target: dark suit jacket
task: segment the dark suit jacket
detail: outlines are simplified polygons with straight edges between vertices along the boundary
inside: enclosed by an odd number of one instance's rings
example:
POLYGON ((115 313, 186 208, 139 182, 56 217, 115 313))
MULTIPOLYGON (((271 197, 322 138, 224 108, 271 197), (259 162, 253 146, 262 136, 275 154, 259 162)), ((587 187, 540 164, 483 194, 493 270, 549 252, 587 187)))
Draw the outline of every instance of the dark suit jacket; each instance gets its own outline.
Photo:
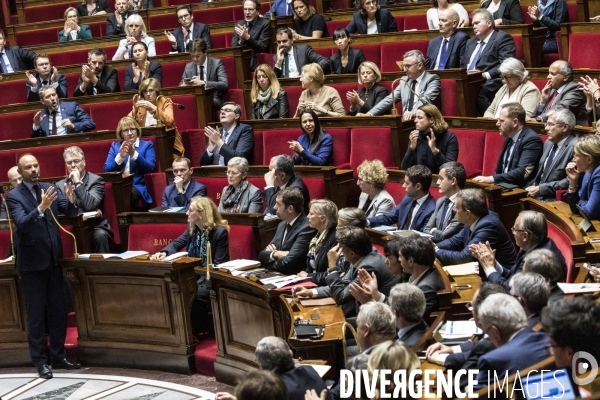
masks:
MULTIPOLYGON (((199 22, 195 22, 193 25, 193 29, 192 36, 191 40, 196 39, 203 39, 206 44, 208 49, 211 49, 212 44, 211 39, 209 26, 199 22)), ((186 52, 186 49, 182 27, 179 27, 173 30, 173 34, 176 39, 177 52, 186 52)))
MULTIPOLYGON (((329 69, 330 67, 329 60, 323 56, 315 52, 310 45, 296 45, 293 52, 295 62, 299 72, 303 66, 312 63, 317 63, 322 68, 324 73, 329 75, 329 69)), ((283 70, 276 66, 277 54, 275 54, 273 58, 274 60, 274 72, 278 78, 283 78, 283 70)))
MULTIPOLYGON (((260 190, 255 186, 249 183, 247 187, 242 193, 237 202, 238 208, 237 212, 242 213, 263 213, 263 203, 261 194, 260 190)), ((218 211, 222 213, 225 212, 223 201, 226 192, 229 186, 225 186, 221 193, 220 202, 218 207, 218 211)))
MULTIPOLYGON (((64 214, 73 218, 77 216, 78 209, 76 205, 72 204, 58 191, 57 198, 43 214, 43 218, 39 216, 38 205, 37 201, 26 185, 21 183, 7 195, 6 199, 12 219, 17 227, 13 234, 16 256, 16 261, 15 265, 19 272, 41 271, 47 268, 51 263, 58 266, 58 260, 63 257, 63 249, 61 237, 58 226, 52 217, 50 208, 55 215, 64 214)), ((38 182, 39 187, 45 191, 53 184, 38 182)))
MULTIPOLYGON (((484 338, 475 342, 470 351, 456 354, 451 354, 446 358, 445 365, 447 369, 459 370, 462 369, 467 371, 471 369, 477 369, 478 360, 482 356, 495 349, 494 345, 489 338, 484 338)), ((459 385, 462 388, 466 387, 468 383, 468 378, 466 373, 461 377, 459 385)))
MULTIPOLYGON (((93 37, 92 34, 90 27, 88 25, 80 24, 79 25, 80 29, 77 33, 75 41, 76 40, 85 39, 89 39, 93 37)), ((65 37, 64 34, 64 29, 59 32, 59 42, 66 42, 71 41, 73 40, 71 36, 72 35, 69 35, 65 37)))
MULTIPOLYGON (((397 224, 398 229, 402 229, 407 219, 411 218, 409 212, 413 202, 415 199, 411 197, 405 196, 400 203, 392 211, 380 216, 369 218, 370 226, 375 227, 382 225, 390 225, 397 224)), ((427 198, 419 208, 415 216, 409 229, 420 231, 423 231, 435 209, 435 199, 429 193, 427 198)))
MULTIPOLYGON (((214 98, 218 100, 222 105, 224 93, 228 91, 228 80, 226 71, 223 63, 220 59, 207 56, 207 65, 205 73, 205 88, 214 88, 214 98)), ((197 69, 195 63, 191 61, 191 63, 186 64, 180 85, 181 86, 186 78, 190 79, 195 76, 198 76, 197 69)))
POLYGON ((192 178, 184 194, 179 194, 174 184, 168 185, 165 189, 162 198, 161 207, 175 207, 179 206, 177 200, 181 203, 185 203, 186 211, 189 206, 190 201, 192 197, 199 196, 207 196, 207 190, 205 186, 192 178))
POLYGON ((437 295, 437 291, 444 288, 442 279, 435 267, 431 267, 411 283, 415 285, 421 289, 425 296, 426 302, 426 309, 423 318, 428 319, 431 312, 439 311, 439 304, 437 295))
MULTIPOLYGON (((295 187, 299 189, 302 193, 304 198, 304 211, 308 213, 309 209, 310 195, 307 187, 301 178, 294 175, 292 176, 285 187, 295 187)), ((277 193, 279 192, 279 187, 274 186, 265 189, 262 194, 266 205, 265 213, 275 215, 276 213, 274 209, 274 206, 276 202, 277 193)))
MULTIPOLYGON (((494 30, 488 42, 480 55, 476 65, 476 69, 490 74, 491 78, 483 83, 490 85, 493 80, 497 85, 496 90, 501 86, 500 73, 498 69, 501 63, 507 58, 516 56, 516 48, 514 40, 511 35, 503 31, 494 30)), ((464 56, 461 62, 461 68, 467 69, 472 55, 477 50, 479 38, 473 37, 468 40, 466 44, 464 56)))
POLYGON ((547 334, 542 332, 534 332, 527 328, 517 333, 511 341, 487 353, 480 357, 478 363, 479 374, 477 377, 478 387, 487 385, 488 372, 492 378, 495 370, 499 379, 501 379, 506 375, 510 376, 520 370, 524 369, 544 360, 550 356, 547 348, 549 339, 547 334))
MULTIPOLYGON (((26 80, 27 96, 27 102, 31 102, 40 101, 39 93, 39 89, 43 86, 42 81, 38 73, 36 73, 35 76, 37 80, 37 84, 35 92, 31 90, 32 88, 29 80, 26 80)), ((68 98, 68 84, 66 78, 63 74, 58 73, 56 82, 58 86, 55 88, 58 98, 68 98)), ((50 78, 47 80, 50 81, 50 78)))
POLYGON ((423 336, 429 327, 427 323, 422 319, 419 323, 412 327, 406 332, 401 336, 398 337, 398 340, 403 341, 405 345, 410 347, 417 343, 419 339, 423 336))
MULTIPOLYGON (((224 157, 224 163, 227 164, 232 157, 245 157, 251 165, 253 161, 254 137, 253 128, 249 125, 241 123, 238 123, 234 129, 228 140, 228 143, 223 145, 220 149, 219 154, 224 157)), ((206 149, 200 161, 200 166, 209 165, 213 165, 213 157, 209 155, 206 149)), ((221 135, 223 135, 223 127, 220 128, 221 135)))
MULTIPOLYGON (((120 92, 120 88, 118 79, 118 75, 116 70, 105 65, 101 73, 97 83, 95 87, 96 87, 97 94, 110 93, 120 92)), ((81 75, 80 76, 75 91, 72 96, 77 97, 85 95, 80 89, 81 85, 83 81, 81 75)), ((94 87, 92 84, 88 84, 85 92, 89 95, 93 95, 93 91, 94 87)))
POLYGON ((308 272, 312 282, 320 286, 326 285, 325 276, 326 278, 328 267, 328 261, 327 254, 330 249, 336 245, 336 237, 335 239, 336 228, 332 226, 328 231, 323 241, 321 246, 317 252, 314 259, 315 268, 313 269, 310 264, 310 259, 306 258, 306 272, 308 272))
POLYGON ((509 234, 500 220, 497 213, 489 211, 487 215, 481 217, 476 223, 473 232, 470 226, 465 225, 462 231, 450 238, 442 241, 437 244, 439 250, 435 253, 438 259, 443 265, 452 265, 475 261, 468 248, 470 244, 490 242, 491 247, 497 251, 496 256, 497 261, 502 265, 514 265, 516 261, 516 251, 512 240, 509 234))
MULTIPOLYGON (((101 11, 105 11, 106 13, 110 13, 112 12, 108 3, 106 0, 96 0, 95 14, 96 13, 101 11)), ((79 16, 83 17, 84 16, 88 16, 87 5, 85 4, 79 4, 75 6, 79 16)))
POLYGON ((316 371, 315 369, 310 366, 297 365, 293 368, 285 372, 279 376, 286 386, 288 391, 288 400, 304 400, 306 391, 310 389, 313 389, 320 394, 322 390, 327 388, 325 383, 316 371))
MULTIPOLYGON (((349 111, 348 114, 352 116, 356 115, 358 113, 366 113, 370 111, 372 107, 373 107, 384 99, 389 93, 387 89, 383 86, 376 83, 372 87, 368 98, 363 106, 355 109, 354 111, 349 111)), ((357 91, 360 98, 364 101, 366 96, 365 93, 366 91, 364 87, 357 91)))
POLYGON ((574 152, 573 148, 577 141, 577 137, 573 135, 569 135, 566 139, 562 146, 557 151, 553 158, 552 163, 544 168, 544 164, 549 155, 554 144, 548 140, 544 143, 543 152, 539 163, 538 170, 535 180, 535 184, 539 186, 539 194, 538 199, 545 201, 556 201, 556 190, 567 190, 569 182, 566 173, 566 166, 573 158, 574 152), (543 174, 545 170, 547 173, 543 174))
MULTIPOLYGON (((75 102, 67 101, 59 101, 62 119, 70 119, 74 126, 74 129, 66 128, 67 134, 86 132, 90 131, 96 128, 96 125, 86 112, 75 102)), ((40 127, 36 130, 32 130, 31 137, 50 136, 51 132, 51 127, 49 127, 49 112, 47 108, 41 109, 41 116, 46 116, 41 122, 40 127)))
MULTIPOLYGON (((35 54, 29 50, 17 46, 10 47, 4 48, 4 50, 13 70, 15 71, 22 71, 34 68, 33 63, 34 57, 35 59, 35 54)), ((6 71, 3 72, 6 73, 6 71)))
POLYGON ((128 161, 130 158, 130 173, 134 175, 134 186, 140 193, 146 203, 152 203, 152 199, 146 188, 144 175, 153 171, 156 163, 156 156, 152 142, 139 139, 139 147, 135 147, 138 153, 138 157, 135 161, 127 155, 125 159, 121 165, 116 163, 115 158, 119 153, 122 142, 113 142, 109 151, 107 159, 104 166, 104 172, 109 172, 124 171, 128 161))
MULTIPOLYGON (((445 69, 456 68, 461 68, 461 60, 464 56, 467 40, 468 42, 469 37, 466 33, 457 30, 449 39, 447 50, 447 58, 444 70, 445 69)), ((427 49, 427 54, 425 62, 425 69, 428 70, 434 69, 436 64, 441 45, 444 38, 442 35, 434 38, 429 41, 427 49)))
POLYGON ((456 213, 450 203, 447 210, 442 227, 445 229, 439 229, 440 221, 442 217, 443 207, 447 197, 443 196, 437 200, 434 212, 428 222, 423 232, 433 235, 432 240, 436 243, 449 238, 459 233, 463 229, 464 225, 457 220, 456 213), (431 228, 437 228, 432 233, 431 228))
POLYGON ((277 250, 289 251, 288 255, 272 262, 270 259, 271 252, 265 249, 259 253, 259 261, 265 265, 270 265, 269 269, 279 272, 286 275, 292 275, 304 270, 306 257, 311 239, 314 237, 317 230, 310 228, 306 214, 302 213, 298 217, 292 226, 286 233, 285 241, 282 240, 287 223, 283 221, 279 224, 275 235, 269 244, 274 244, 277 250))
POLYGON ((288 118, 289 114, 289 104, 286 90, 280 90, 276 99, 270 96, 266 104, 266 108, 263 112, 263 104, 258 101, 252 103, 252 110, 251 119, 265 119, 284 118, 288 118))
POLYGON ((542 153, 543 143, 538 134, 531 129, 525 126, 520 133, 516 144, 513 144, 512 153, 509 162, 509 166, 507 172, 503 174, 503 162, 508 143, 513 139, 505 138, 502 151, 497 161, 497 165, 493 177, 495 183, 507 183, 516 185, 522 188, 530 186, 533 182, 537 173, 538 165, 542 153))
MULTIPOLYGON (((209 242, 211 246, 213 262, 216 265, 226 262, 230 260, 229 248, 228 231, 224 226, 219 226, 209 231, 209 242)), ((189 230, 187 227, 183 234, 160 251, 165 252, 170 255, 183 250, 186 247, 188 247, 190 242, 189 230)))
POLYGON ((581 189, 573 193, 569 193, 569 202, 571 210, 574 213, 579 214, 578 206, 585 212, 590 219, 596 220, 600 219, 600 166, 597 166, 593 172, 593 173, 586 172, 583 179, 581 189))
MULTIPOLYGON (((502 18, 502 25, 519 24, 524 24, 521 5, 519 0, 501 0, 500 5, 497 11, 493 13, 493 18, 498 19, 502 18)), ((492 0, 486 0, 481 6, 481 8, 487 9, 491 3, 492 0)))
POLYGON ((121 35, 126 33, 124 29, 125 23, 127 18, 133 14, 126 13, 123 19, 122 25, 119 27, 114 13, 107 16, 106 23, 106 32, 105 36, 117 35, 121 35))
MULTIPOLYGON (((398 29, 394 18, 388 9, 384 8, 380 8, 376 13, 376 21, 378 33, 393 32, 397 32, 398 29)), ((362 14, 359 12, 354 12, 352 20, 346 28, 350 34, 367 34, 367 16, 362 14)))
POLYGON ((588 122, 586 107, 586 96, 580 88, 578 82, 572 81, 567 83, 561 93, 557 95, 552 107, 548 109, 548 104, 555 92, 555 90, 551 91, 548 103, 542 105, 538 105, 534 113, 534 117, 539 121, 547 121, 548 117, 547 113, 552 109, 559 107, 565 108, 571 111, 575 115, 577 124, 585 126, 588 122))
POLYGON ((357 73, 359 67, 362 62, 367 61, 366 58, 361 50, 354 48, 349 48, 348 57, 348 62, 345 68, 341 65, 341 53, 339 50, 334 54, 330 57, 329 61, 330 65, 330 74, 336 74, 357 73))
MULTIPOLYGON (((143 79, 139 79, 137 83, 133 83, 134 75, 133 67, 130 63, 126 68, 126 72, 124 86, 124 91, 139 90, 139 86, 142 80, 143 79)), ((162 87, 163 73, 162 66, 157 62, 153 60, 150 60, 149 70, 149 74, 148 78, 153 78, 158 79, 162 87)))
POLYGON ((429 146, 427 137, 430 136, 430 132, 420 131, 416 149, 412 150, 409 144, 401 164, 401 169, 406 170, 412 166, 417 165, 423 165, 429 168, 433 174, 438 174, 441 165, 450 161, 457 161, 459 151, 458 142, 454 133, 450 131, 446 131, 436 135, 436 146, 439 151, 434 156, 429 146))
MULTIPOLYGON (((254 21, 250 30, 249 31, 250 38, 244 42, 242 46, 244 48, 248 48, 252 50, 251 63, 251 70, 255 69, 257 65, 255 53, 264 53, 269 51, 271 37, 270 36, 270 24, 268 19, 257 17, 254 21)), ((232 39, 231 47, 239 47, 240 43, 239 36, 234 32, 232 39)), ((247 25, 246 20, 236 21, 235 25, 247 25)))

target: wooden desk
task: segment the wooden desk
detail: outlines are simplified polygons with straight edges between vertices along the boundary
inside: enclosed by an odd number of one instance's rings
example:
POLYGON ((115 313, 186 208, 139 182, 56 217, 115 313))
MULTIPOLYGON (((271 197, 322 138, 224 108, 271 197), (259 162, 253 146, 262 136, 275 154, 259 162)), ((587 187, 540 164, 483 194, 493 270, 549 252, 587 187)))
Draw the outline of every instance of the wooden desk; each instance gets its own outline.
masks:
MULTIPOLYGON (((27 336, 27 323, 25 301, 22 285, 17 271, 13 262, 0 264, 0 367, 31 366, 31 362, 28 345, 27 336)), ((3 226, 7 221, 2 221, 3 226)))
POLYGON ((195 372, 194 352, 196 347, 192 334, 190 318, 191 305, 197 291, 196 276, 193 267, 199 264, 199 259, 185 257, 171 263, 142 260, 100 260, 70 259, 61 261, 72 286, 79 338, 78 358, 85 366, 100 366, 153 369, 188 374, 195 372))

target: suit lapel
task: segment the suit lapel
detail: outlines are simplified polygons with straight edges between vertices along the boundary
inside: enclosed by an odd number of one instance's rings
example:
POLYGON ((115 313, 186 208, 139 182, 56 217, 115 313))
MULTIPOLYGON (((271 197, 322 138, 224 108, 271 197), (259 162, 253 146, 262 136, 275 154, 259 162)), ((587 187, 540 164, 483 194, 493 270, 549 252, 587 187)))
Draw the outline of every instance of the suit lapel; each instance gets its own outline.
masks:
MULTIPOLYGON (((482 60, 482 58, 489 50, 490 52, 493 47, 493 44, 497 36, 497 31, 494 30, 494 31, 485 46, 485 47, 479 57, 478 62, 482 60)), ((501 2, 501 4, 504 4, 504 2, 501 2)))
POLYGON ((41 122, 41 127, 43 131, 47 133, 47 136, 50 136, 51 134, 49 126, 49 113, 47 108, 44 108, 42 111, 42 116, 47 116, 41 122))

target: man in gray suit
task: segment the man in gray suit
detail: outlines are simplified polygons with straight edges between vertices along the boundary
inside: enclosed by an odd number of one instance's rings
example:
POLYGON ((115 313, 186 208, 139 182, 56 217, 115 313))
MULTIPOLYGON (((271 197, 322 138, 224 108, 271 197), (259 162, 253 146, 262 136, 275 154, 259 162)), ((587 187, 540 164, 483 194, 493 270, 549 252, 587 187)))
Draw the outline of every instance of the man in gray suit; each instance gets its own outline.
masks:
POLYGON ((398 329, 397 338, 408 346, 414 346, 425 333, 429 327, 423 318, 426 307, 426 300, 423 291, 418 287, 409 283, 400 283, 392 288, 388 301, 389 304, 396 317, 396 325, 398 329))
POLYGON ((390 111, 394 104, 401 100, 403 111, 402 116, 404 120, 409 120, 413 119, 418 108, 424 104, 429 103, 435 103, 439 96, 441 89, 441 85, 439 76, 425 71, 425 59, 422 53, 417 50, 412 50, 404 54, 403 60, 404 68, 406 75, 397 86, 393 93, 394 101, 392 101, 392 93, 377 104, 366 114, 357 114, 357 116, 374 116, 383 115, 390 111))
POLYGON ((556 201, 556 190, 566 190, 570 184, 566 175, 566 166, 573 159, 574 153, 573 147, 577 142, 577 137, 573 134, 573 130, 576 123, 575 115, 567 109, 563 108, 549 110, 545 129, 548 135, 548 140, 544 143, 542 156, 539 163, 538 172, 534 181, 534 184, 526 188, 529 197, 544 201, 556 201))
POLYGON ((294 41, 291 30, 286 27, 280 27, 276 32, 277 53, 274 57, 274 72, 278 78, 295 78, 300 77, 302 67, 311 63, 317 63, 322 68, 324 73, 328 74, 330 70, 330 64, 328 59, 315 52, 310 45, 304 45, 294 46, 294 41))
POLYGON ((103 201, 105 188, 103 178, 95 174, 86 171, 86 163, 83 151, 77 146, 72 146, 64 150, 63 157, 67 168, 70 172, 69 176, 63 179, 56 184, 57 189, 64 195, 64 190, 65 184, 70 180, 74 184, 75 202, 81 211, 86 212, 96 211, 94 230, 92 241, 92 251, 95 253, 109 253, 109 247, 113 240, 114 234, 107 220, 102 214, 100 207, 103 201))
POLYGON ((534 113, 533 118, 527 118, 532 121, 544 122, 548 120, 548 112, 555 108, 567 108, 574 114, 578 125, 587 125, 586 96, 577 82, 574 82, 574 77, 572 65, 567 61, 559 60, 552 63, 549 68, 548 81, 541 93, 541 99, 534 113))
POLYGON ((440 167, 440 171, 437 182, 439 188, 439 192, 445 196, 438 199, 436 203, 435 210, 428 222, 423 232, 433 235, 432 240, 436 243, 453 236, 463 229, 463 224, 458 222, 454 207, 458 192, 465 187, 467 176, 466 171, 462 163, 454 162, 447 162, 440 167))
POLYGON ((228 89, 228 80, 224 65, 220 59, 209 57, 207 54, 207 45, 203 39, 194 39, 190 45, 190 55, 193 61, 186 66, 179 86, 205 86, 205 88, 215 88, 213 99, 213 109, 216 110, 220 109, 223 103, 223 95, 228 89))

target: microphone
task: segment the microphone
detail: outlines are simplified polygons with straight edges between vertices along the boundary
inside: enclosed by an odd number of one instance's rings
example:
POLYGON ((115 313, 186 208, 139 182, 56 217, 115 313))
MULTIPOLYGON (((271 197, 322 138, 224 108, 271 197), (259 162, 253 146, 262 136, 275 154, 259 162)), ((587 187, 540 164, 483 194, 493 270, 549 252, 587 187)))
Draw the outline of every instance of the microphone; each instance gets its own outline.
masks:
POLYGON ((424 99, 411 88, 407 81, 403 80, 402 77, 400 77, 393 81, 391 85, 392 93, 392 114, 393 116, 397 116, 397 110, 395 106, 395 99, 394 90, 393 86, 395 82, 399 81, 404 83, 405 85, 409 90, 411 92, 424 104, 428 104, 430 102, 424 99))
POLYGON ((14 248, 13 235, 12 226, 9 209, 8 208, 4 194, 4 189, 2 185, 0 185, 0 196, 2 199, 5 208, 7 213, 7 218, 9 227, 10 235, 10 239, 12 252, 13 260, 15 259, 16 255, 14 248))
POLYGON ((73 258, 77 259, 78 257, 79 259, 79 255, 77 247, 77 243, 75 235, 68 231, 59 223, 54 214, 50 206, 48 209, 49 210, 52 217, 55 222, 59 227, 62 231, 69 235, 73 238, 74 247, 74 251, 73 258))
POLYGON ((212 254, 210 242, 208 242, 207 245, 206 256, 206 260, 207 276, 205 281, 204 282, 204 286, 207 290, 211 290, 212 288, 212 283, 210 277, 210 272, 214 267, 213 263, 212 262, 212 254))
POLYGON ((176 106, 181 110, 185 110, 186 107, 182 104, 173 102, 172 104, 176 106))

